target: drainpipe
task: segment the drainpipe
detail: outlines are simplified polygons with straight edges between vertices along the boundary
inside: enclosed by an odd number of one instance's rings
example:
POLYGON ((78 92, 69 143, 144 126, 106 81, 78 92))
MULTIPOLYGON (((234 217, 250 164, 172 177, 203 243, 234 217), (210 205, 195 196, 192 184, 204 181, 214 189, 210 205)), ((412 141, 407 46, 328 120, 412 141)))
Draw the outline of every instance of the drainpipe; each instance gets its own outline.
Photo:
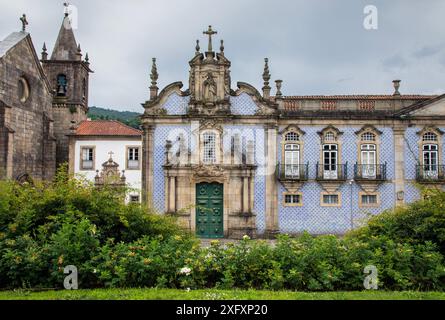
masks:
POLYGON ((354 181, 352 178, 349 182, 350 188, 350 225, 352 231, 354 227, 353 214, 353 185, 354 181))

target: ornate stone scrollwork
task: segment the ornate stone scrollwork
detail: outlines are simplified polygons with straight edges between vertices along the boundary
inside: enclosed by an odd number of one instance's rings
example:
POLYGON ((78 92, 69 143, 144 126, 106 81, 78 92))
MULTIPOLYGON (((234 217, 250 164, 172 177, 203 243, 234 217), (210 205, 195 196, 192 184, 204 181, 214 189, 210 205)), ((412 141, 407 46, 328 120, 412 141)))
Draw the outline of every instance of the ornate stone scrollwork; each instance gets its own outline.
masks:
POLYGON ((223 177, 224 175, 224 170, 221 166, 213 165, 200 165, 193 168, 194 174, 197 177, 223 177))
POLYGON ((110 159, 102 164, 102 170, 99 174, 99 170, 96 171, 95 182, 95 186, 111 185, 113 186, 120 187, 125 186, 126 182, 126 178, 122 170, 122 175, 118 169, 119 168, 119 164, 115 162, 112 158, 113 152, 110 152, 110 159))

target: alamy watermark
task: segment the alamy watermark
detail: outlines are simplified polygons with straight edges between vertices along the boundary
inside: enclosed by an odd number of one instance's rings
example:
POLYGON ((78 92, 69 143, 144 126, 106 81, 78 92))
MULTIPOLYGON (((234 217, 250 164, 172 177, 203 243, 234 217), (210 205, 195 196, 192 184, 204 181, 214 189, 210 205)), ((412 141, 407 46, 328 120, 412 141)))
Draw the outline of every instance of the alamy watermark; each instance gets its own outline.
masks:
POLYGON ((378 289, 378 272, 376 266, 372 265, 369 265, 364 268, 364 274, 366 274, 367 275, 364 280, 363 284, 366 290, 371 290, 369 289, 376 290, 378 289))
POLYGON ((372 5, 367 5, 366 7, 365 5, 363 12, 365 16, 363 23, 363 27, 367 30, 377 30, 378 28, 378 10, 376 6, 372 5))
POLYGON ((68 274, 69 275, 65 277, 64 282, 64 288, 68 290, 77 290, 78 288, 78 271, 76 266, 72 265, 69 265, 64 268, 64 274, 68 274))

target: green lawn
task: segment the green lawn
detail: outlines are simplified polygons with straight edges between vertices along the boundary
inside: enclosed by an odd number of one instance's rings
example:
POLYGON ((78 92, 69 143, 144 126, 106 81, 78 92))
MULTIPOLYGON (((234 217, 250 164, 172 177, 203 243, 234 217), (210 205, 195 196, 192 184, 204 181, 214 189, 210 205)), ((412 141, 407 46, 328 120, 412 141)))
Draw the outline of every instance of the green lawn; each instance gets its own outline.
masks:
POLYGON ((164 289, 98 289, 94 290, 80 290, 70 291, 66 290, 58 291, 50 291, 32 292, 24 290, 6 291, 0 292, 0 300, 111 300, 216 300, 296 300, 445 300, 445 292, 417 292, 409 291, 399 292, 377 291, 349 292, 310 292, 272 291, 246 290, 248 291, 236 290, 192 290, 188 292, 184 290, 164 289))

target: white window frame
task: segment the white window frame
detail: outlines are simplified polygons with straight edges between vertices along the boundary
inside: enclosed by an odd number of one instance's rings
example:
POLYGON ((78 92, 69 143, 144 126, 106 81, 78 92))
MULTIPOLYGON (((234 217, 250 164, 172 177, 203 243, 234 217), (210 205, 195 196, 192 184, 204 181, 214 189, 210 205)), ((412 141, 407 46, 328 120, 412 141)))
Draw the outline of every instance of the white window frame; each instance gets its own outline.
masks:
POLYGON ((338 144, 337 144, 325 143, 327 144, 323 144, 322 158, 323 164, 322 162, 323 170, 323 178, 326 179, 337 179, 338 177, 338 161, 339 163, 338 157, 339 153, 338 151, 339 147, 338 144), (334 162, 333 164, 333 160, 335 160, 334 162))
POLYGON ((80 149, 80 170, 83 171, 94 171, 95 169, 95 147, 93 146, 81 146, 80 149), (86 160, 84 156, 84 154, 85 156, 85 151, 88 151, 88 155, 86 160), (91 163, 91 166, 85 166, 86 163, 91 163))
POLYGON ((285 144, 284 149, 284 154, 285 176, 287 177, 298 178, 300 175, 300 145, 298 144, 285 144))
POLYGON ((375 144, 370 143, 368 144, 361 144, 360 146, 361 168, 360 168, 362 172, 361 173, 363 178, 376 178, 377 170, 377 145, 375 144))
POLYGON ((126 149, 126 169, 129 170, 140 170, 141 158, 141 147, 139 146, 127 146, 126 149), (134 159, 136 154, 136 149, 137 151, 137 159, 134 159))
POLYGON ((429 143, 431 144, 423 144, 422 149, 422 159, 423 177, 429 179, 438 177, 439 155, 439 148, 438 144, 429 143))

